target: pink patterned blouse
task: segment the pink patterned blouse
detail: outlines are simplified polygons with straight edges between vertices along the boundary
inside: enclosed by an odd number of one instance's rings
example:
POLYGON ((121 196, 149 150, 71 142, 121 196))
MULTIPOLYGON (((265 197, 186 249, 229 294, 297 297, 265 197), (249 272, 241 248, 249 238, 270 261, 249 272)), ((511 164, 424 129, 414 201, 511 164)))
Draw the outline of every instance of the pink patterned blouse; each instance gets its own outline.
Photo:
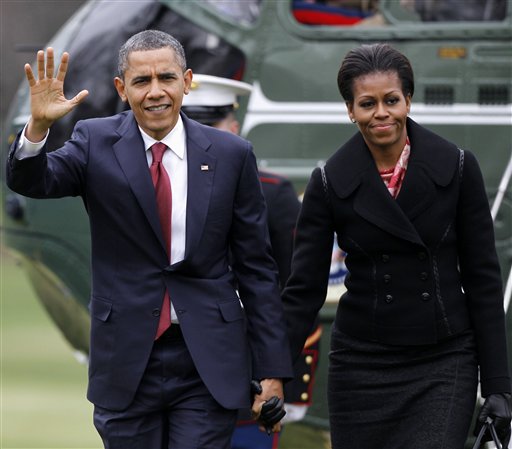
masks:
POLYGON ((410 154, 410 142, 408 136, 406 139, 406 143, 402 151, 398 161, 394 168, 378 171, 387 188, 393 198, 396 199, 401 188, 404 176, 407 169, 408 162, 410 154))

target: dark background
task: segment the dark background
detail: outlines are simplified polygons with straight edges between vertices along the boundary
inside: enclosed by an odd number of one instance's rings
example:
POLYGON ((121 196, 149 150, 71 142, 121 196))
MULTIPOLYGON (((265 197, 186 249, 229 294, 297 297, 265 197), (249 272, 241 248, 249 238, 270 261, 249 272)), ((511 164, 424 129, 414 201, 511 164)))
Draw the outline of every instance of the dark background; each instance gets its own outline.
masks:
POLYGON ((20 83, 24 78, 24 72, 23 67, 25 63, 32 63, 35 59, 35 55, 38 49, 43 49, 46 44, 54 35, 65 21, 83 4, 86 0, 0 0, 0 118, 3 124, 10 103, 20 83))

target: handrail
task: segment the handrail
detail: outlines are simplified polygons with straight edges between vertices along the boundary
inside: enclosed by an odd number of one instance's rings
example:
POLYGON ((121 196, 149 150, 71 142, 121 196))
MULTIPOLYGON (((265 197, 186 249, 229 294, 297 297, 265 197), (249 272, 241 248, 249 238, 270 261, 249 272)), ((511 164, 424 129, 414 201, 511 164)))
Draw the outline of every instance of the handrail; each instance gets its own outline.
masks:
POLYGON ((512 176, 512 149, 511 152, 511 156, 498 188, 496 197, 495 198, 491 210, 491 215, 494 222, 496 217, 509 183, 512 176))
MULTIPOLYGON (((496 197, 495 198, 491 210, 491 215, 494 222, 502 203, 508 186, 512 177, 512 150, 511 152, 511 156, 498 188, 496 197)), ((512 296, 512 264, 508 277, 504 294, 504 308, 507 313, 511 300, 512 296)))
POLYGON ((504 306, 505 312, 507 312, 510 305, 512 294, 512 264, 511 267, 506 285, 504 296, 504 306))

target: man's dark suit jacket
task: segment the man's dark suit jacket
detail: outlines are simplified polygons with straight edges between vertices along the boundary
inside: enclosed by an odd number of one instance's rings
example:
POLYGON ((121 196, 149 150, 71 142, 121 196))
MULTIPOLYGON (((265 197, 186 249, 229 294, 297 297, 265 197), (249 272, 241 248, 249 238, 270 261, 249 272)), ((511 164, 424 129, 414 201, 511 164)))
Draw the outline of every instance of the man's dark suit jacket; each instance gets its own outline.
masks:
POLYGON ((476 158, 466 150, 461 174, 459 167, 459 148, 409 119, 407 129, 411 145, 410 159, 401 190, 396 200, 392 198, 382 180, 372 157, 360 133, 356 134, 328 160, 325 166, 327 189, 324 188, 320 169, 315 169, 306 190, 298 223, 291 275, 283 295, 293 355, 297 356, 311 327, 312 320, 325 300, 334 232, 337 236, 339 246, 347 252, 346 264, 349 272, 346 279, 347 292, 341 297, 334 325, 343 332, 364 339, 399 345, 431 344, 472 327, 475 332, 479 359, 482 394, 510 391, 506 346, 502 284, 495 247, 493 225, 482 177, 476 158))
POLYGON ((130 404, 140 381, 152 349, 165 287, 169 292, 188 348, 202 379, 213 396, 223 406, 231 409, 248 407, 250 402, 250 378, 292 378, 288 341, 286 337, 275 264, 270 255, 265 206, 251 145, 241 138, 192 121, 182 114, 187 138, 188 186, 185 259, 169 266, 158 216, 155 196, 140 132, 131 110, 111 117, 81 121, 76 125, 71 139, 60 149, 47 153, 46 148, 36 157, 18 160, 12 156, 19 139, 13 145, 7 166, 8 187, 21 194, 35 198, 53 198, 67 196, 82 196, 89 215, 92 245, 91 338, 88 398, 98 406, 119 411, 130 404), (228 262, 229 249, 235 258, 231 269, 228 262), (235 286, 243 303, 242 309, 235 286))

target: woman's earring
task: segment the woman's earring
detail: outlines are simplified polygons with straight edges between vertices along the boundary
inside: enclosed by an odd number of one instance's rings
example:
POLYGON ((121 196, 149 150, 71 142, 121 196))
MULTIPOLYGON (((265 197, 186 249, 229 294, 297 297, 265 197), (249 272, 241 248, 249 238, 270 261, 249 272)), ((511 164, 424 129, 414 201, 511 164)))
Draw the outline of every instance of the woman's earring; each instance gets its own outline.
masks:
POLYGON ((353 118, 351 118, 351 122, 355 124, 356 122, 357 121, 353 118))

